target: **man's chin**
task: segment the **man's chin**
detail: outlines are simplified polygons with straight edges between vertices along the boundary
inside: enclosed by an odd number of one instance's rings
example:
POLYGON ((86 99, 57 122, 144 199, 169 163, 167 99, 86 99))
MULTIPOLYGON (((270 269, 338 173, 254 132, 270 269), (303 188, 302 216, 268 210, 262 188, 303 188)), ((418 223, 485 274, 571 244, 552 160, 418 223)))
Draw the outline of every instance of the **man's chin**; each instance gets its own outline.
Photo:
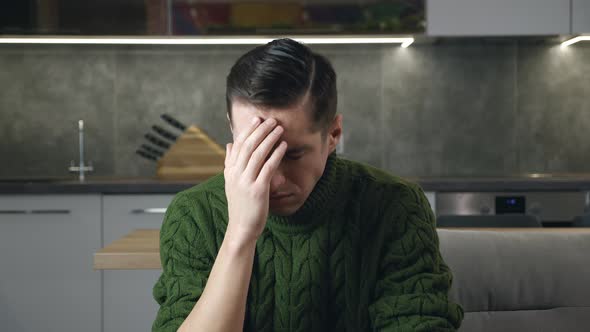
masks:
POLYGON ((269 211, 272 215, 286 217, 293 215, 297 210, 299 208, 292 205, 288 205, 290 206, 270 206, 269 211))
POLYGON ((275 209, 271 208, 270 211, 270 213, 276 216, 287 217, 293 214, 295 211, 288 210, 284 208, 279 209, 275 209))

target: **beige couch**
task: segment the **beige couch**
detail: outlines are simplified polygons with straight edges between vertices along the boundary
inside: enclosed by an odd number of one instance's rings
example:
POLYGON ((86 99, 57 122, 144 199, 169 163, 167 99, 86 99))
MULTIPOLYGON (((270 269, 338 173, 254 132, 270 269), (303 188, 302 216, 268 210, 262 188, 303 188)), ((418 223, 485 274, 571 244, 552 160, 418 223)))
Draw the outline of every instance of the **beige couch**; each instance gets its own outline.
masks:
POLYGON ((465 230, 438 229, 441 252, 446 262, 453 272, 454 279, 450 297, 462 305, 465 311, 465 317, 460 331, 500 331, 504 332, 515 331, 590 331, 590 228, 567 232, 535 230, 505 231, 465 230))

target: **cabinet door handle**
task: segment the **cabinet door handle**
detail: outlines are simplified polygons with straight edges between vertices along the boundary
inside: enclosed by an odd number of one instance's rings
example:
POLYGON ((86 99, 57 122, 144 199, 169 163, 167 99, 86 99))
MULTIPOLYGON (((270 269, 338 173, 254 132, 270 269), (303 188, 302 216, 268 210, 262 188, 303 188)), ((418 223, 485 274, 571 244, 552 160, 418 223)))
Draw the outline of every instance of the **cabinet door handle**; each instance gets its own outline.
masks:
POLYGON ((29 211, 32 214, 70 214, 70 210, 61 209, 63 210, 57 209, 37 209, 29 211))
POLYGON ((146 209, 135 209, 131 211, 131 213, 136 214, 165 214, 167 208, 148 208, 146 209))
POLYGON ((35 209, 33 210, 0 210, 0 214, 70 214, 71 212, 70 210, 50 209, 35 209))
POLYGON ((0 214, 27 214, 27 211, 25 210, 0 210, 0 214))

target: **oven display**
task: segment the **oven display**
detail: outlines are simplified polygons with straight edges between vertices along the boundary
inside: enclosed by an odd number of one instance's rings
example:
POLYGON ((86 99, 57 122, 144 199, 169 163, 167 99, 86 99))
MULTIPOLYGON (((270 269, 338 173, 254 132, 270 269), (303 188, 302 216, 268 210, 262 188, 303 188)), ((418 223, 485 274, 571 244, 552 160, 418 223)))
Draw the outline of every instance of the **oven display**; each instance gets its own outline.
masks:
POLYGON ((496 214, 507 214, 509 213, 524 214, 526 206, 525 203, 525 196, 495 196, 495 206, 496 214))

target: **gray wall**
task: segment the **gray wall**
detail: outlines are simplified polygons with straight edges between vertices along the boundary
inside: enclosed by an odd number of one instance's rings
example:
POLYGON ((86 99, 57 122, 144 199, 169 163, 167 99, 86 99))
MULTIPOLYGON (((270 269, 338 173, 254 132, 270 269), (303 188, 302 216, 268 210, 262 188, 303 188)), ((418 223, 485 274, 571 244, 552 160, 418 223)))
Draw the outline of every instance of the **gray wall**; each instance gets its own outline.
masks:
MULTIPOLYGON (((527 172, 590 172, 590 61, 590 47, 578 44, 564 51, 549 43, 536 44, 513 40, 490 40, 467 39, 445 41, 434 44, 413 45, 406 49, 395 46, 317 46, 313 48, 331 58, 338 74, 339 108, 344 117, 344 155, 381 167, 401 176, 448 176, 505 175, 527 172)), ((142 159, 134 153, 152 124, 164 124, 159 115, 166 112, 176 116, 185 122, 197 124, 221 144, 229 142, 231 136, 225 118, 224 84, 226 75, 233 62, 250 47, 238 46, 196 47, 176 46, 74 46, 2 45, 0 52, 0 177, 29 176, 66 176, 70 160, 77 159, 77 119, 84 119, 86 124, 87 159, 93 161, 97 176, 154 176, 155 164, 142 159)))

